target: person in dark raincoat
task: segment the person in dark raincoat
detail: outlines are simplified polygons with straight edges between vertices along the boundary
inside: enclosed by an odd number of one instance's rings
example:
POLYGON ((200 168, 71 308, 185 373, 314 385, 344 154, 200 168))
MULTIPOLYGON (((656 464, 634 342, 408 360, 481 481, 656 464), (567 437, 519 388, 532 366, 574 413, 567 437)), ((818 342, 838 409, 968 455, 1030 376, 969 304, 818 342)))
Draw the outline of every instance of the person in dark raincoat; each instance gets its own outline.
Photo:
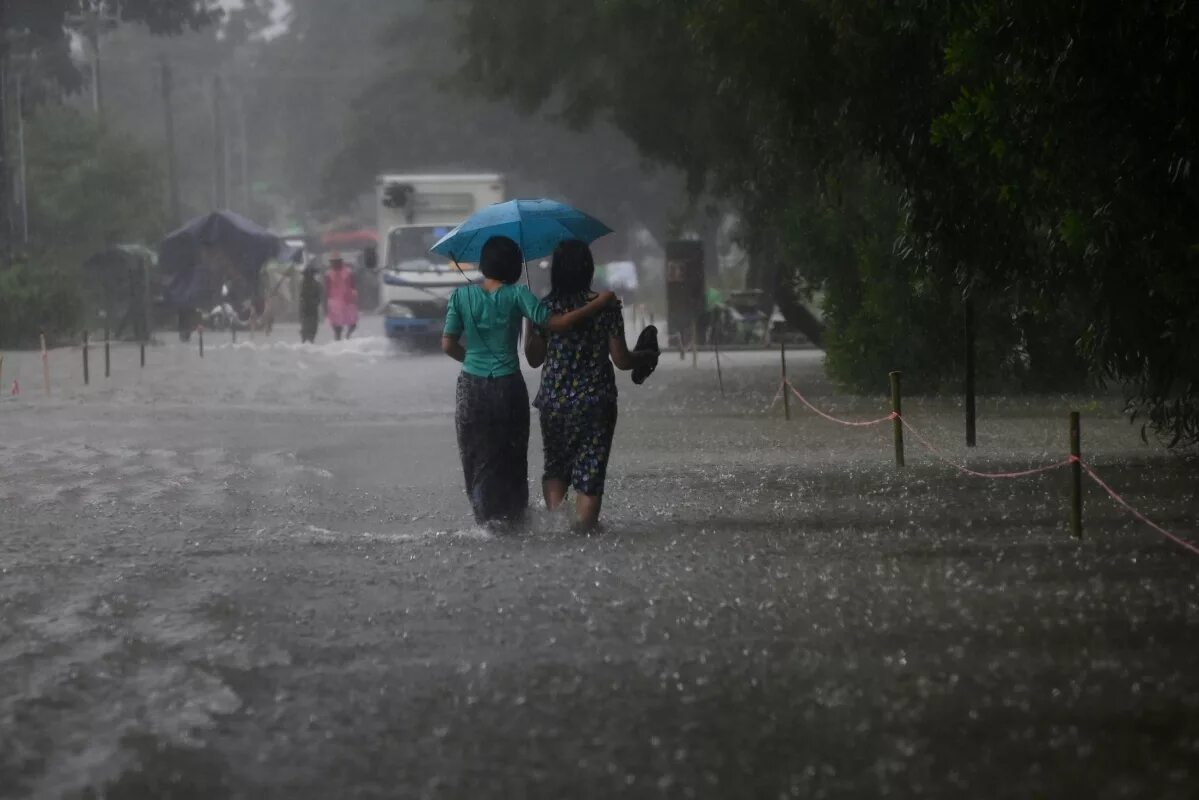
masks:
POLYGON ((317 279, 317 270, 315 264, 309 263, 304 270, 299 295, 299 311, 302 343, 313 343, 319 326, 322 292, 320 283, 317 279))

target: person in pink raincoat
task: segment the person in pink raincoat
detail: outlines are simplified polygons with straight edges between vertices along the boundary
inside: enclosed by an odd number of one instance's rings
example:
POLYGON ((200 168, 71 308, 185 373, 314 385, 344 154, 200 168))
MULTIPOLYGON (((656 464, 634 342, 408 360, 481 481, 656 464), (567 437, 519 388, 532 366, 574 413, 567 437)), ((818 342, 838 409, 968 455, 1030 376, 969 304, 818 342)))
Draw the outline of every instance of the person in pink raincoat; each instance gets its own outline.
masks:
POLYGON ((347 340, 357 328, 358 318, 357 292, 354 282, 353 271, 339 254, 333 254, 330 259, 330 266, 324 278, 326 318, 334 333, 335 340, 341 340, 344 333, 347 340))

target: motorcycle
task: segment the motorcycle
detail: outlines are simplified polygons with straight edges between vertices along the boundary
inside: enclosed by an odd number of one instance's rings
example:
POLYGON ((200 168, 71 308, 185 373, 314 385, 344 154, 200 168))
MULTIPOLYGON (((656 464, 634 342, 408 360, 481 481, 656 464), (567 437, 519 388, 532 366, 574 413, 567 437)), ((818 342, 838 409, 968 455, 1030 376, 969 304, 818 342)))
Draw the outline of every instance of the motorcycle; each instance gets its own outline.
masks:
POLYGON ((253 311, 250 302, 243 302, 238 308, 230 301, 228 288, 226 284, 222 289, 222 297, 221 302, 205 315, 204 323, 206 328, 213 330, 250 330, 253 320, 253 311))

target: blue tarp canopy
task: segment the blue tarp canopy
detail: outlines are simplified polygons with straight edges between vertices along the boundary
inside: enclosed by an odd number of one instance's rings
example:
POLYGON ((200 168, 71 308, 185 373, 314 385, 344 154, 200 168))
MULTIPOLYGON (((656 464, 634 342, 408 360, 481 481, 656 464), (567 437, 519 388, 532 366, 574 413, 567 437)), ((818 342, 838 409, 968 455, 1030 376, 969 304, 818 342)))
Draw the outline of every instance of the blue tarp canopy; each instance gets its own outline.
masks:
POLYGON ((169 279, 163 295, 168 303, 180 308, 196 308, 216 301, 223 283, 230 283, 235 294, 254 296, 258 290, 258 276, 263 266, 278 254, 281 244, 280 239, 251 220, 229 211, 220 211, 194 219, 165 238, 159 248, 159 268, 169 279))

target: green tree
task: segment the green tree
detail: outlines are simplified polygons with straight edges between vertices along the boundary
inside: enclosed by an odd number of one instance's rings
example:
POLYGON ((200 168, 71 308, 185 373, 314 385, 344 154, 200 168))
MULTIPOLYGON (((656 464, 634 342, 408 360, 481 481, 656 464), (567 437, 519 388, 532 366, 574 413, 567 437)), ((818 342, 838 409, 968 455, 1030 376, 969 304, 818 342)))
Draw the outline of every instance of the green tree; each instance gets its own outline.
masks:
POLYGON ((978 310, 983 352, 1000 377, 1034 387, 1072 382, 1084 369, 1130 386, 1131 408, 1176 442, 1199 440, 1199 366, 1196 362, 1195 180, 1190 173, 1196 72, 1189 68, 1199 11, 1190 4, 1138 2, 1124 4, 992 2, 957 4, 792 0, 623 0, 570 4, 523 0, 500 10, 479 0, 463 0, 465 32, 489 31, 491 37, 469 36, 471 74, 499 92, 533 106, 559 94, 625 122, 624 130, 653 158, 688 162, 688 172, 737 200, 759 253, 810 259, 798 269, 827 283, 834 331, 830 364, 845 378, 855 357, 882 349, 904 359, 892 333, 918 346, 933 370, 948 378, 956 367, 955 338, 938 332, 969 298, 978 310), (565 34, 566 47, 525 70, 513 43, 540 17, 565 34), (863 165, 878 165, 878 186, 894 188, 896 211, 877 209, 864 193, 843 202, 834 187, 863 165), (852 220, 899 234, 890 254, 852 220), (682 113, 658 115, 659 129, 641 130, 649 110, 681 107, 682 113), (920 313, 903 318, 898 310, 922 305, 920 313), (879 283, 897 290, 880 297, 879 283))
POLYGON ((43 70, 71 92, 82 87, 82 76, 70 53, 70 30, 74 27, 82 27, 81 18, 88 14, 143 25, 154 35, 175 35, 209 25, 220 18, 221 11, 216 0, 7 0, 4 19, 0 20, 8 36, 19 41, 22 49, 39 54, 43 70))
POLYGON ((109 132, 91 116, 65 106, 50 106, 40 109, 30 120, 27 131, 30 231, 35 251, 65 266, 73 266, 105 245, 126 242, 156 242, 165 228, 163 186, 160 155, 123 136, 109 132))
POLYGON ((0 345, 32 344, 43 326, 51 336, 72 332, 78 324, 81 308, 82 262, 105 246, 120 243, 156 241, 163 231, 162 179, 156 155, 122 136, 108 132, 91 117, 63 106, 45 106, 31 119, 27 130, 30 227, 30 245, 13 263, 0 267, 0 345))

